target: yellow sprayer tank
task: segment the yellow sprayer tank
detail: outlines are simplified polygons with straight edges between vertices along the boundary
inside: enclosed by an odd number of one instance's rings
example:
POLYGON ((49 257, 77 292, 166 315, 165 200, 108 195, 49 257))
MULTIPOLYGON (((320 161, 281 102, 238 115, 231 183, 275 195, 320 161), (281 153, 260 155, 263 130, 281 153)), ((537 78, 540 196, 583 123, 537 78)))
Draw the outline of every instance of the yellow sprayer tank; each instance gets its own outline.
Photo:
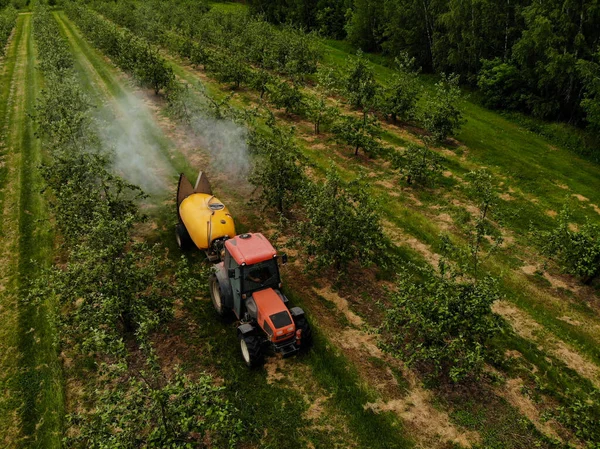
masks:
MULTIPOLYGON (((207 252, 209 259, 216 258, 224 241, 236 235, 234 221, 227 207, 213 195, 206 175, 201 172, 194 188, 184 174, 180 175, 177 197, 177 202, 179 222, 179 226, 183 225, 183 229, 178 229, 178 237, 183 243, 189 238, 197 248, 207 252)), ((179 246, 184 246, 181 242, 179 246)))
POLYGON ((212 195, 200 193, 194 193, 182 201, 179 207, 179 214, 192 240, 197 247, 202 250, 206 250, 211 247, 213 240, 225 237, 232 237, 236 236, 234 223, 228 209, 217 198, 212 195))

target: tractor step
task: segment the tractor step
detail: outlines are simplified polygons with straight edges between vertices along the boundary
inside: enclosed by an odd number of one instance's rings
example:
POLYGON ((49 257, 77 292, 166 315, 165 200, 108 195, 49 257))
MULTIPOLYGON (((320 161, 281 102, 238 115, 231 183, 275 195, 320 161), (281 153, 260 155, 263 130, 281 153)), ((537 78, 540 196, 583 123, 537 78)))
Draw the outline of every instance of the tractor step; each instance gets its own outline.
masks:
POLYGON ((298 346, 296 346, 295 342, 293 342, 280 346, 276 346, 276 350, 282 353, 283 358, 286 358, 296 354, 296 353, 300 351, 298 346))

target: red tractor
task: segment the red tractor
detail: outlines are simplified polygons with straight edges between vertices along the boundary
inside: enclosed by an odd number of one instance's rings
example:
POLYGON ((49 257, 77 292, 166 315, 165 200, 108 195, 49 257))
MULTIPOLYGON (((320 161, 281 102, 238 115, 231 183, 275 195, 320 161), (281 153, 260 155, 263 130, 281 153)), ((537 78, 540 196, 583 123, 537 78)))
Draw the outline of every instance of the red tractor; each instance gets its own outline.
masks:
POLYGON ((215 272, 210 279, 210 293, 213 304, 218 314, 224 316, 233 313, 239 321, 238 332, 242 354, 247 365, 251 367, 262 364, 264 351, 270 346, 287 357, 309 347, 312 342, 312 335, 310 327, 301 308, 288 306, 288 300, 282 292, 278 261, 287 262, 287 256, 278 257, 277 252, 261 233, 239 235, 231 238, 235 233, 233 219, 226 207, 214 197, 206 175, 200 173, 194 188, 184 174, 180 176, 177 195, 178 223, 176 227, 177 244, 183 249, 193 246, 205 251, 210 261, 216 263, 215 272))
MULTIPOLYGON (((312 341, 311 329, 302 309, 298 307, 289 308, 288 300, 281 291, 282 286, 279 271, 277 251, 261 233, 239 235, 225 242, 223 261, 215 265, 216 271, 210 278, 210 294, 215 309, 221 316, 233 312, 239 321, 238 334, 242 355, 247 365, 251 367, 262 364, 265 349, 270 346, 285 357, 295 354, 311 345, 312 341)), ((284 254, 281 258, 283 264, 287 263, 287 258, 284 254)))

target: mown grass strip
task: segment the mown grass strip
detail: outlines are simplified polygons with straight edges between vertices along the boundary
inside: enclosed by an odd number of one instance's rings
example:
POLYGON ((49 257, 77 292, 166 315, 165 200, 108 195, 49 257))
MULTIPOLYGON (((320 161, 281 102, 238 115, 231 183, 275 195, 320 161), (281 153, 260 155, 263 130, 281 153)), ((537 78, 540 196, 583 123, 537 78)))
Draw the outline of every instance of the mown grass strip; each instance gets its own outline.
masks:
MULTIPOLYGON (((20 303, 20 339, 21 365, 21 390, 24 402, 22 413, 23 429, 28 438, 26 445, 33 444, 37 447, 49 448, 60 447, 62 436, 61 432, 64 404, 61 369, 56 346, 57 337, 54 321, 55 304, 46 302, 38 305, 25 302, 20 303)), ((41 75, 36 69, 36 53, 33 40, 31 15, 25 15, 23 20, 26 57, 25 78, 18 81, 24 88, 24 108, 17 119, 20 127, 18 144, 21 151, 19 226, 19 248, 18 285, 21 302, 26 299, 33 282, 42 270, 50 266, 53 247, 53 235, 45 202, 41 195, 44 184, 38 169, 42 161, 41 142, 35 137, 33 124, 28 114, 33 113, 36 98, 40 91, 42 82, 41 75)))
POLYGON ((19 324, 18 295, 16 283, 17 257, 18 251, 17 242, 18 198, 14 192, 18 183, 18 155, 15 150, 13 127, 15 111, 17 84, 21 81, 24 26, 24 17, 20 16, 17 21, 16 28, 3 61, 0 82, 0 116, 2 120, 2 146, 0 150, 0 209, 2 216, 0 223, 0 242, 2 250, 0 254, 1 266, 0 281, 2 288, 0 299, 0 389, 3 393, 0 397, 0 440, 7 447, 15 446, 21 437, 20 418, 18 412, 22 405, 22 399, 19 393, 19 324))

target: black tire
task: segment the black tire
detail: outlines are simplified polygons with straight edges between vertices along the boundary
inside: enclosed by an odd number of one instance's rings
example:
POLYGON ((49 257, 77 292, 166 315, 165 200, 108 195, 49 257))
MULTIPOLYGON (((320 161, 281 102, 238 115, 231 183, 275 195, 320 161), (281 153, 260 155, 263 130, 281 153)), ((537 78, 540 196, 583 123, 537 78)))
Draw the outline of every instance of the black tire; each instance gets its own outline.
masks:
POLYGON ((193 247, 193 242, 188 232, 183 223, 178 223, 176 226, 176 240, 179 247, 182 251, 188 250, 193 247))
POLYGON ((301 317, 296 320, 295 324, 297 329, 301 330, 300 351, 305 352, 312 347, 313 339, 312 330, 308 322, 304 317, 301 317))
POLYGON ((223 303, 222 289, 221 288, 216 274, 212 274, 209 279, 209 286, 211 299, 214 308, 217 314, 223 318, 226 314, 227 310, 223 303))
POLYGON ((254 335, 247 335, 239 334, 240 348, 242 353, 242 357, 247 366, 253 368, 263 365, 264 360, 262 348, 262 340, 258 336, 254 335))

